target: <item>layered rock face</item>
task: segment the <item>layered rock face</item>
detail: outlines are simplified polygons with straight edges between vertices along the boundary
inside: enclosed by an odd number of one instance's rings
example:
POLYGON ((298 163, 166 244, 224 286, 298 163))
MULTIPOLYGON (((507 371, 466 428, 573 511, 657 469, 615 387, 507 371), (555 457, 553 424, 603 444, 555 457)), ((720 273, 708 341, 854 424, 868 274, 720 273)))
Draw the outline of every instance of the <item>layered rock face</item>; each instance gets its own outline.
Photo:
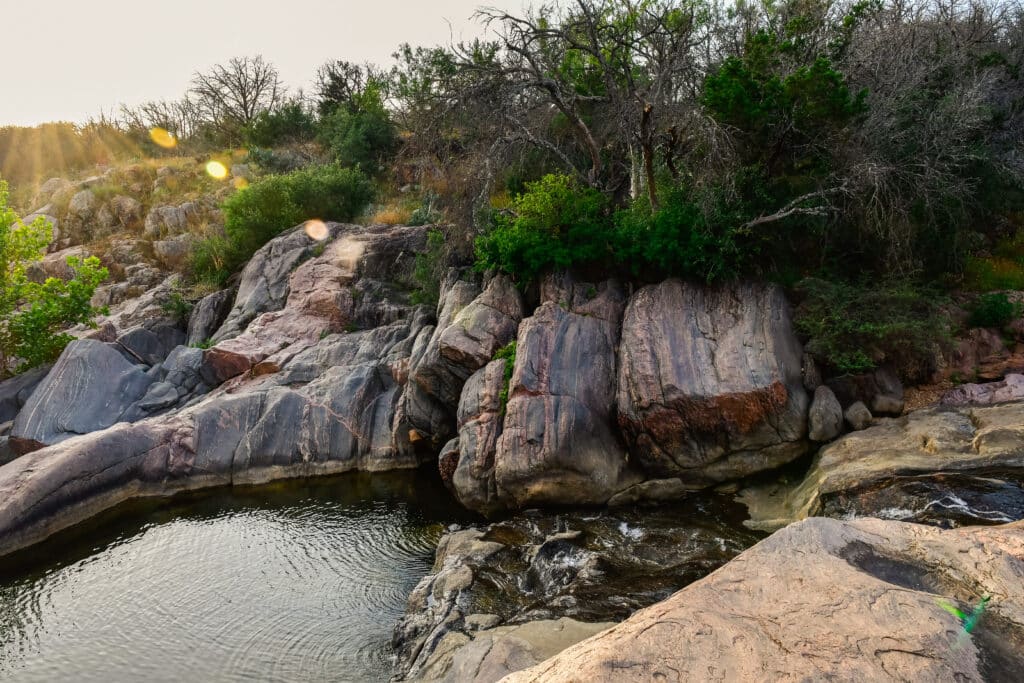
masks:
MULTIPOLYGON (((84 340, 72 343, 16 418, 14 434, 32 452, 0 468, 0 555, 27 545, 121 501, 142 495, 164 495, 182 490, 360 469, 378 470, 418 466, 422 456, 410 448, 398 417, 414 343, 431 321, 431 315, 408 305, 405 280, 425 240, 426 228, 370 228, 330 225, 332 241, 321 250, 299 228, 266 245, 254 261, 265 268, 259 276, 248 268, 231 314, 215 337, 223 340, 207 350, 178 346, 169 351, 158 343, 175 336, 141 327, 110 342, 84 340), (368 330, 343 332, 360 319, 394 320, 368 330), (358 307, 352 303, 354 290, 362 292, 358 307), (386 272, 378 267, 382 259, 390 264, 386 272), (375 280, 385 273, 394 283, 375 280)), ((176 330, 178 343, 185 341, 185 331, 176 330)))
POLYGON ((631 447, 631 454, 655 477, 680 477, 688 483, 705 484, 741 477, 783 464, 806 452, 808 398, 801 379, 802 350, 792 331, 786 302, 780 289, 749 284, 707 289, 671 280, 640 290, 631 300, 623 323, 617 397, 619 424, 631 447))
POLYGON ((740 498, 749 506, 753 525, 772 530, 808 516, 872 516, 944 525, 1005 523, 1024 518, 1024 403, 1019 402, 990 406, 920 410, 901 418, 885 420, 870 428, 850 434, 822 449, 804 480, 794 486, 772 485, 745 490, 740 498))
POLYGON ((1024 659, 1024 589, 1019 577, 1024 563, 1024 525, 946 531, 912 524, 869 520, 849 522, 813 518, 776 533, 714 573, 664 601, 530 669, 505 677, 505 683, 573 681, 654 681, 875 680, 958 681, 1013 680, 1024 659), (991 597, 978 625, 968 634, 962 621, 941 607, 944 600, 969 615, 986 595, 991 597))

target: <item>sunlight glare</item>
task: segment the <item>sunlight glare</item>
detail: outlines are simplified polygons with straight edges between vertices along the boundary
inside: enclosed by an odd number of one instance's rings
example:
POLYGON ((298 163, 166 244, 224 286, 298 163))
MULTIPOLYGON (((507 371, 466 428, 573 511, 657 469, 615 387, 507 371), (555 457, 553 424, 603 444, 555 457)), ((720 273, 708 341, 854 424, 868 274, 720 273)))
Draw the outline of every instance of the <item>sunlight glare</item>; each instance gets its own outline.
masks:
POLYGON ((178 141, 175 135, 164 128, 155 127, 150 129, 150 137, 154 143, 163 148, 170 149, 176 147, 178 141))
POLYGON ((314 219, 306 222, 304 228, 307 235, 312 239, 319 241, 321 241, 327 238, 329 234, 329 230, 326 224, 322 221, 318 219, 314 219))
POLYGON ((228 168, 222 163, 216 160, 212 160, 206 164, 206 172, 215 179, 220 180, 227 178, 228 174, 228 168))

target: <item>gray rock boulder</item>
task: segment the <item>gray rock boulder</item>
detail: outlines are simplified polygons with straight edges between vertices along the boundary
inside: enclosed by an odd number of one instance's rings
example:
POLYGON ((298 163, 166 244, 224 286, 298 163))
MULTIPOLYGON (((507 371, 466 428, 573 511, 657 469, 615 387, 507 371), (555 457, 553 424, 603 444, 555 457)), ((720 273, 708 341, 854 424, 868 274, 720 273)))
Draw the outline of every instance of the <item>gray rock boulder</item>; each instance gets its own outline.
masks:
POLYGON ((118 226, 123 229, 130 230, 135 230, 142 226, 143 220, 143 206, 138 200, 132 197, 124 195, 117 195, 110 200, 109 205, 110 210, 118 226))
POLYGON ((14 420, 18 413, 27 401, 35 389, 48 373, 52 366, 44 365, 27 371, 0 382, 0 423, 6 423, 14 420))
POLYGON ((199 301, 194 307, 189 317, 187 336, 187 345, 192 346, 207 343, 224 321, 233 304, 234 294, 232 290, 222 290, 208 295, 199 301))
POLYGON ((844 418, 847 424, 852 430, 857 431, 865 429, 871 425, 873 418, 871 411, 862 402, 858 401, 848 407, 844 412, 844 418))
POLYGON ((967 681, 1012 680, 1021 666, 1024 643, 1024 592, 1019 573, 1024 550, 1024 528, 1020 524, 991 528, 948 530, 874 520, 847 522, 813 518, 776 533, 708 577, 683 589, 667 600, 639 612, 617 626, 569 648, 541 664, 503 679, 504 683, 546 683, 576 681, 619 683, 696 679, 747 682, 770 679, 866 681, 967 681), (939 606, 944 600, 969 614, 985 596, 993 596, 978 627, 967 635, 962 621, 939 606))
POLYGON ((126 354, 129 362, 140 363, 152 366, 163 361, 174 348, 184 343, 185 335, 176 325, 168 323, 136 327, 119 336, 116 342, 126 354))
POLYGON ((991 405, 1024 399, 1024 375, 1018 374, 1009 374, 1001 381, 979 384, 964 384, 945 393, 940 400, 940 404, 952 406, 979 405, 991 405))
POLYGON ((825 442, 833 440, 842 433, 844 416, 841 405, 831 390, 827 386, 819 385, 815 391, 808 416, 809 430, 809 437, 812 441, 825 442))
POLYGON ((188 259, 192 252, 196 239, 190 234, 174 235, 166 239, 153 242, 153 251, 156 258, 164 267, 173 270, 182 270, 188 262, 188 259))
POLYGON ((619 424, 629 444, 631 456, 653 477, 678 477, 694 487, 740 478, 787 463, 807 452, 807 398, 801 371, 803 354, 791 328, 788 307, 780 288, 740 284, 711 289, 670 280, 639 290, 630 301, 625 316, 619 354, 617 402, 619 424))
POLYGON ((76 436, 105 429, 120 421, 124 413, 143 396, 153 381, 142 366, 131 363, 112 345, 90 340, 77 340, 69 344, 50 372, 35 390, 15 420, 11 432, 11 449, 23 454, 76 436))

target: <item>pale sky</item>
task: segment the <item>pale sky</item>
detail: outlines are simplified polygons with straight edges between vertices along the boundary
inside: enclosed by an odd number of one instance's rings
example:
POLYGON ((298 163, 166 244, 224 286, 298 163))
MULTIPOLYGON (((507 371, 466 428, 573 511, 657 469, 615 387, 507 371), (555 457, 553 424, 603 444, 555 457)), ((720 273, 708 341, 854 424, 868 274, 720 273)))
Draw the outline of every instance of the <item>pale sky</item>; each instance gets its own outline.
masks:
POLYGON ((134 104, 147 100, 179 98, 187 89, 192 73, 236 56, 261 54, 276 65, 289 89, 304 87, 308 92, 317 66, 330 59, 387 63, 399 44, 432 45, 480 35, 483 29, 469 18, 480 4, 519 11, 523 0, 163 0, 0 0, 3 66, 0 72, 0 125, 28 125, 59 120, 79 122, 102 111, 109 112, 121 103, 134 104))

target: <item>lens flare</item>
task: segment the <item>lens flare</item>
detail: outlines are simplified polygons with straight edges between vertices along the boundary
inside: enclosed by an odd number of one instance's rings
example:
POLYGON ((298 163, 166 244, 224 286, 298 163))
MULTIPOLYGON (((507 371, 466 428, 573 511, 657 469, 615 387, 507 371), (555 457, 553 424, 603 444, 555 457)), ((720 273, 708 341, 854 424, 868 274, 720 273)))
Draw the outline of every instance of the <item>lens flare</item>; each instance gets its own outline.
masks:
POLYGON ((213 178, 220 180, 227 178, 228 174, 228 170, 224 164, 216 160, 212 160, 206 164, 206 172, 213 178))
POLYGON ((155 127, 150 129, 149 133, 152 141, 159 146, 166 149, 170 149, 175 148, 178 142, 176 136, 172 133, 163 128, 155 127))
POLYGON ((317 219, 306 221, 304 228, 307 235, 312 239, 319 241, 321 241, 327 238, 329 234, 329 230, 326 224, 322 221, 317 219))
POLYGON ((249 186, 249 182, 246 178, 242 177, 235 177, 233 180, 233 184, 236 189, 240 190, 244 189, 249 186))

